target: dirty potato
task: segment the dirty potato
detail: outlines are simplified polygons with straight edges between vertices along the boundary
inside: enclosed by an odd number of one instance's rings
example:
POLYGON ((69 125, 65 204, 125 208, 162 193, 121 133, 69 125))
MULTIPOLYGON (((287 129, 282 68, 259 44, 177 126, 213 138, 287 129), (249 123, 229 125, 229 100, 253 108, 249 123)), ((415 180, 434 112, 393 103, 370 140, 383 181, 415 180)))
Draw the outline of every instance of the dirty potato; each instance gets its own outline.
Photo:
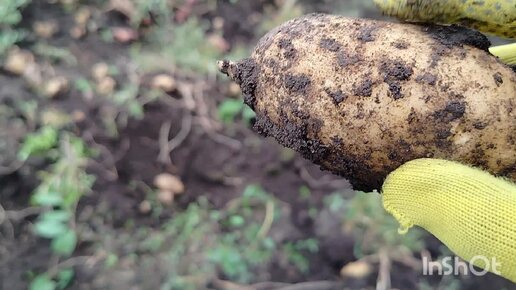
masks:
POLYGON ((305 157, 331 171, 349 179, 355 189, 367 191, 380 188, 386 175, 409 160, 425 157, 448 159, 483 168, 494 174, 516 179, 516 74, 487 52, 489 41, 481 34, 464 28, 402 24, 318 14, 313 14, 287 22, 269 33, 260 40, 251 57, 238 62, 219 61, 220 70, 240 84, 246 103, 256 111, 257 118, 254 127, 261 135, 274 137, 282 144, 298 151, 305 157))

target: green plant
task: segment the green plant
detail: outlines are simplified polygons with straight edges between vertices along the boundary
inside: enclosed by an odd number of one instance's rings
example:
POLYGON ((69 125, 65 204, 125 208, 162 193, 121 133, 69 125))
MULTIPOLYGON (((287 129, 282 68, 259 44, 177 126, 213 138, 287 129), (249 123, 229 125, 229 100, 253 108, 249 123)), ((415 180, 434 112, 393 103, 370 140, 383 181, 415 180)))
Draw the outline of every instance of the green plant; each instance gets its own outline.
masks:
POLYGON ((119 90, 114 93, 110 98, 114 104, 118 107, 120 111, 124 111, 130 116, 134 118, 139 119, 143 118, 143 107, 142 103, 138 100, 139 86, 135 84, 130 84, 123 87, 119 90))
MULTIPOLYGON (((309 261, 304 257, 304 253, 317 251, 317 241, 312 239, 291 242, 285 246, 273 240, 270 230, 282 216, 282 204, 258 185, 248 185, 240 197, 229 202, 224 209, 214 210, 207 200, 202 197, 190 203, 186 209, 177 212, 158 229, 138 226, 128 222, 123 233, 109 239, 111 245, 119 244, 126 256, 129 252, 134 258, 134 262, 139 266, 138 273, 144 273, 160 268, 163 279, 143 288, 148 289, 178 289, 182 290, 203 289, 207 282, 219 277, 242 283, 256 281, 264 278, 256 274, 269 267, 271 262, 279 257, 304 271, 308 268, 309 261)), ((111 253, 110 268, 116 268, 116 250, 102 248, 111 253)), ((122 255, 119 259, 126 259, 122 255)))
POLYGON ((55 279, 53 279, 47 274, 41 274, 35 277, 32 281, 29 287, 29 290, 53 290, 57 289, 61 290, 66 288, 70 283, 74 275, 74 271, 70 269, 66 269, 58 272, 56 275, 55 279))
POLYGON ((148 17, 152 14, 155 18, 158 23, 167 23, 170 18, 170 12, 174 7, 169 5, 177 1, 159 0, 146 1, 144 0, 135 0, 133 1, 135 8, 130 16, 130 21, 133 26, 139 26, 143 19, 148 17))
POLYGON ((106 107, 111 107, 111 110, 106 110, 102 119, 107 130, 112 136, 116 136, 118 133, 118 128, 124 128, 127 124, 130 118, 132 118, 140 120, 144 118, 144 105, 158 99, 162 96, 162 92, 158 90, 148 89, 143 88, 139 83, 130 83, 124 85, 119 89, 112 93, 106 100, 107 102, 106 107))
POLYGON ((462 288, 460 279, 457 278, 453 276, 448 276, 444 275, 438 285, 430 285, 428 282, 424 281, 425 282, 420 282, 418 286, 418 289, 423 290, 431 290, 435 289, 440 290, 459 290, 462 288))
POLYGON ((37 55, 48 59, 53 62, 62 62, 68 65, 72 66, 77 64, 77 59, 68 49, 50 45, 45 43, 38 42, 34 45, 32 49, 37 55))
POLYGON ((94 88, 90 81, 88 79, 81 77, 79 78, 77 78, 74 83, 75 88, 83 94, 89 94, 93 92, 94 88))
MULTIPOLYGON (((39 172, 41 182, 34 191, 30 202, 45 209, 38 217, 33 228, 35 234, 41 237, 50 239, 52 252, 59 257, 69 257, 75 249, 78 239, 78 234, 75 227, 75 210, 80 198, 89 191, 94 181, 93 177, 85 172, 86 161, 90 154, 82 140, 66 132, 59 132, 50 126, 45 126, 38 131, 27 136, 18 154, 20 159, 26 160, 32 156, 37 155, 54 161, 46 170, 39 172)), ((32 280, 31 289, 64 289, 73 276, 73 271, 69 269, 63 269, 52 276, 47 273, 39 274, 32 280)))
POLYGON ((231 99, 227 98, 218 107, 218 113, 219 119, 225 123, 225 124, 229 124, 234 122, 238 116, 241 116, 243 121, 247 124, 250 124, 251 120, 255 117, 255 113, 251 108, 244 104, 241 99, 231 99))
POLYGON ((289 243, 284 246, 284 251, 288 260, 300 271, 303 273, 307 273, 309 270, 309 261, 303 252, 307 251, 311 253, 317 253, 319 249, 318 241, 314 239, 308 239, 304 240, 301 240, 289 243))
POLYGON ((75 208, 82 195, 89 191, 94 180, 93 177, 85 172, 85 168, 87 160, 87 151, 83 141, 68 134, 65 134, 61 137, 58 151, 59 157, 55 163, 51 165, 49 170, 40 172, 41 182, 35 190, 30 201, 36 205, 46 207, 49 209, 41 214, 34 225, 35 233, 42 237, 52 239, 51 247, 56 254, 63 256, 67 256, 71 254, 75 248, 77 237, 73 224, 75 213, 75 208))
POLYGON ((236 281, 243 282, 248 282, 253 278, 251 269, 254 267, 264 263, 268 263, 276 249, 275 242, 267 235, 269 229, 274 220, 274 216, 278 214, 274 212, 275 204, 275 200, 259 186, 255 185, 248 185, 244 191, 241 197, 220 216, 218 221, 222 226, 223 234, 220 239, 220 243, 214 248, 208 251, 208 259, 219 267, 226 276, 236 281), (256 214, 260 212, 259 208, 262 208, 263 220, 261 224, 256 221, 260 219, 256 214))
POLYGON ((27 160, 30 156, 48 154, 51 149, 57 145, 58 139, 58 132, 55 128, 48 126, 43 126, 39 131, 28 134, 25 139, 18 153, 18 158, 22 161, 27 160))
MULTIPOLYGON (((257 213, 261 212, 256 208, 266 207, 269 202, 269 211, 261 214, 275 215, 270 209, 270 205, 273 200, 260 186, 250 185, 244 191, 242 198, 237 200, 224 211, 210 210, 205 201, 201 199, 198 204, 191 204, 185 212, 175 217, 168 226, 167 232, 177 234, 173 242, 176 246, 169 253, 172 259, 178 261, 179 257, 187 251, 186 247, 195 245, 194 237, 212 237, 208 239, 201 238, 205 244, 197 251, 202 254, 204 273, 215 273, 218 268, 224 275, 236 281, 247 282, 253 278, 252 269, 262 264, 267 264, 272 257, 275 247, 274 241, 268 237, 263 228, 263 223, 257 222, 257 213)), ((169 280, 176 282, 181 280, 176 277, 169 280)))
POLYGON ((299 188, 299 197, 303 200, 307 200, 309 199, 311 195, 311 191, 309 187, 305 185, 304 185, 299 188))
POLYGON ((412 252, 420 251, 424 246, 423 238, 424 234, 421 230, 414 228, 404 235, 400 235, 397 230, 399 226, 398 222, 389 214, 384 210, 381 201, 381 196, 375 193, 366 193, 358 192, 352 199, 345 199, 341 194, 337 193, 331 195, 325 198, 325 204, 331 211, 342 215, 344 229, 352 234, 355 238, 355 244, 354 253, 357 258, 361 258, 367 255, 378 253, 381 249, 385 249, 388 253, 394 257, 397 255, 411 255, 412 252))
POLYGON ((8 49, 17 42, 21 40, 25 37, 26 33, 20 29, 16 29, 15 26, 22 20, 22 16, 20 10, 25 6, 30 3, 30 0, 3 0, 0 6, 0 29, 3 33, 0 33, 0 56, 3 56, 8 49))
MULTIPOLYGON (((117 271, 123 266, 116 261, 130 261, 136 265, 135 274, 144 280, 149 271, 159 271, 159 280, 142 282, 141 289, 185 290, 204 289, 207 284, 215 279, 227 279, 241 283, 249 283, 267 278, 258 274, 269 268, 272 262, 278 260, 289 263, 304 272, 309 266, 309 261, 304 255, 318 251, 317 241, 312 239, 296 241, 285 244, 283 240, 274 240, 273 232, 276 225, 281 226, 280 220, 286 211, 283 204, 258 185, 251 184, 245 187, 241 196, 231 201, 222 209, 214 209, 205 197, 201 197, 191 203, 184 209, 174 208, 174 214, 158 228, 138 225, 131 221, 127 221, 123 231, 114 236, 105 235, 100 252, 109 253, 105 263, 105 272, 117 271)), ((156 192, 148 191, 148 200, 152 201, 156 192)), ((163 215, 150 214, 155 219, 163 219, 163 215)), ((100 225, 107 224, 102 219, 96 222, 100 225)), ((164 214, 171 211, 157 210, 164 214)))
MULTIPOLYGON (((103 109, 101 112, 103 124, 107 132, 112 136, 117 136, 118 132, 118 128, 122 128, 126 126, 129 118, 140 119, 144 118, 144 105, 156 100, 162 96, 163 92, 153 89, 147 89, 141 86, 139 82, 134 81, 126 83, 112 92, 105 96, 103 109)), ((75 89, 82 93, 83 95, 91 97, 94 93, 95 89, 93 81, 83 78, 77 78, 74 84, 75 89)), ((116 75, 120 73, 117 67, 111 66, 108 71, 109 75, 116 75)))
MULTIPOLYGON (((153 18, 151 19, 159 25, 165 25, 170 24, 172 16, 171 12, 175 10, 180 10, 186 1, 182 0, 129 0, 125 2, 127 6, 132 8, 130 9, 125 9, 124 13, 128 16, 132 25, 136 27, 140 26, 143 20, 153 18)), ((217 3, 213 0, 200 0, 199 2, 208 10, 215 10, 217 3)))
POLYGON ((221 53, 207 40, 205 35, 206 27, 197 19, 192 17, 183 24, 173 24, 156 27, 149 36, 149 42, 153 45, 134 45, 131 51, 132 57, 140 67, 144 71, 169 70, 174 67, 181 68, 185 73, 215 74, 217 70, 215 62, 222 57, 221 53))

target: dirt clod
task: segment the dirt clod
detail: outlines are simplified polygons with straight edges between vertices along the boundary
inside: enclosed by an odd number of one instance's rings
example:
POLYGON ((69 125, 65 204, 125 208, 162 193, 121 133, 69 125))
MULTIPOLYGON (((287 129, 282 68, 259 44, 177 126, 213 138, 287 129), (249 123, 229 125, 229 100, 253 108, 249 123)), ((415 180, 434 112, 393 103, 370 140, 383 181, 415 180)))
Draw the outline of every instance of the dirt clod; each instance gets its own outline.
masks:
POLYGON ((287 39, 282 39, 278 42, 278 46, 284 51, 283 53, 285 58, 288 59, 293 59, 296 57, 297 53, 297 51, 293 45, 291 40, 287 39))
POLYGON ((373 83, 371 79, 367 78, 366 78, 355 86, 354 93, 355 95, 363 97, 370 97, 372 94, 372 89, 373 83))
POLYGON ((334 39, 330 38, 322 38, 320 42, 320 44, 321 48, 326 49, 329 51, 334 52, 336 52, 340 50, 342 46, 339 42, 334 39))
POLYGON ((311 82, 310 78, 305 75, 295 75, 287 74, 284 81, 285 87, 292 93, 300 93, 305 94, 309 87, 311 82))
POLYGON ((371 42, 375 40, 374 32, 377 30, 377 27, 373 25, 369 26, 368 26, 361 28, 357 37, 360 41, 367 42, 371 42))
POLYGON ((436 84, 437 80, 437 76, 433 74, 426 72, 425 73, 416 77, 416 81, 421 83, 425 83, 429 85, 433 86, 436 84))
POLYGON ((451 101, 446 104, 446 107, 442 110, 438 111, 435 113, 435 117, 440 119, 444 121, 445 122, 449 122, 458 119, 462 117, 466 111, 466 105, 464 102, 458 101, 451 101))
POLYGON ((229 76, 232 77, 235 82, 240 85, 244 99, 244 101, 247 105, 253 109, 255 105, 255 92, 257 85, 257 81, 260 70, 255 61, 251 58, 247 58, 235 64, 231 64, 228 62, 223 62, 219 68, 222 72, 226 71, 229 76))
POLYGON ((359 62, 360 60, 359 56, 355 55, 356 54, 348 55, 350 54, 339 53, 337 56, 337 61, 338 65, 342 68, 346 68, 347 66, 355 64, 359 62))
POLYGON ((393 61, 386 61, 382 62, 380 69, 384 76, 384 79, 386 82, 396 80, 402 81, 407 80, 412 76, 413 70, 411 66, 407 64, 400 60, 395 60, 393 61))
POLYGON ((332 99, 335 105, 337 105, 342 102, 346 99, 346 97, 343 93, 342 90, 332 91, 328 89, 327 88, 326 92, 332 99))
POLYGON ((491 45, 490 41, 486 36, 481 33, 477 31, 460 26, 455 25, 447 26, 431 25, 426 26, 422 26, 422 30, 428 33, 439 43, 447 47, 467 45, 473 46, 482 50, 487 51, 491 45))
POLYGON ((390 82, 389 84, 389 88, 390 96, 395 100, 397 100, 403 98, 403 96, 402 91, 401 93, 402 88, 399 82, 390 82))
POLYGON ((494 74, 493 77, 498 87, 499 86, 502 84, 503 84, 503 78, 501 74, 501 73, 498 72, 494 74))

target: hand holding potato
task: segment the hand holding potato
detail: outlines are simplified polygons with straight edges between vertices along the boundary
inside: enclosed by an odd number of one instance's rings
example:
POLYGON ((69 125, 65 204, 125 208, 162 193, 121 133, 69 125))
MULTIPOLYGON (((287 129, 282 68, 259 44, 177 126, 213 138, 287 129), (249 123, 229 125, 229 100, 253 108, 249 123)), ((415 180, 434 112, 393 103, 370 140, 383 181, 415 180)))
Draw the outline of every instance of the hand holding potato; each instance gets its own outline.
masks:
MULTIPOLYGON (((483 1, 465 0, 374 0, 377 6, 381 9, 384 14, 396 17, 404 21, 413 22, 435 23, 444 24, 457 24, 472 28, 498 36, 503 38, 516 39, 516 0, 487 0, 483 1)), ((512 65, 516 65, 516 43, 513 44, 501 45, 490 48, 490 52, 501 59, 505 63, 512 65)))
MULTIPOLYGON (((516 189, 516 185, 509 181, 497 178, 479 170, 456 163, 437 159, 420 159, 406 163, 388 176, 383 186, 382 195, 384 206, 400 223, 405 232, 414 225, 421 226, 436 236, 459 256, 481 268, 494 272, 516 283, 516 189), (498 268, 484 264, 485 259, 475 259, 475 257, 481 257, 500 264, 498 268)), ((496 8, 497 14, 512 15, 512 24, 503 18, 487 13, 478 13, 481 7, 472 7, 474 1, 433 1, 434 6, 428 2, 426 8, 421 1, 412 1, 412 7, 405 1, 376 1, 380 8, 388 14, 407 20, 422 20, 422 15, 426 15, 426 20, 437 21, 438 14, 428 13, 435 10, 453 11, 457 13, 472 14, 477 13, 477 18, 484 20, 477 23, 476 28, 493 32, 502 36, 515 36, 516 5, 510 1, 475 1, 485 8, 496 8)), ((491 52, 507 63, 516 65, 516 44, 491 48, 491 52)), ((454 19, 445 14, 440 14, 442 23, 453 23, 462 17, 454 19)))
MULTIPOLYGON (((220 61, 219 68, 241 86, 245 101, 258 114, 254 128, 264 136, 272 136, 282 144, 296 150, 323 168, 348 178, 355 189, 367 191, 380 188, 387 176, 382 192, 385 208, 398 219, 406 230, 416 224, 433 233, 461 257, 468 259, 476 255, 495 258, 502 263, 502 275, 516 283, 516 186, 509 180, 516 180, 516 74, 488 52, 489 42, 482 34, 460 27, 424 26, 315 14, 290 21, 270 32, 260 40, 251 57, 238 62, 220 61), (474 166, 508 179, 497 178, 485 172, 461 164, 474 166)), ((447 6, 460 1, 388 1, 380 1, 387 5, 416 3, 451 15, 434 15, 449 20, 456 11, 447 6)))

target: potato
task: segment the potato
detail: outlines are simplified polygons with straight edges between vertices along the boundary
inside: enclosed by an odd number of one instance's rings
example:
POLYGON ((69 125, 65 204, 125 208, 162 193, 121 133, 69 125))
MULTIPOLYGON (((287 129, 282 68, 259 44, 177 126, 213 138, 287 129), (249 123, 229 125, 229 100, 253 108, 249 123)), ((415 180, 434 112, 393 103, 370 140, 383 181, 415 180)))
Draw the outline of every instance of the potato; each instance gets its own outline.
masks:
POLYGON ((245 102, 258 114, 254 127, 261 135, 274 137, 283 145, 294 149, 323 168, 349 179, 356 190, 368 191, 379 188, 388 174, 407 161, 425 157, 448 159, 483 168, 494 174, 516 179, 516 74, 486 51, 490 44, 482 34, 460 27, 426 26, 392 23, 319 14, 312 14, 288 22, 270 32, 260 40, 251 57, 238 62, 220 61, 219 68, 241 86, 245 102))

